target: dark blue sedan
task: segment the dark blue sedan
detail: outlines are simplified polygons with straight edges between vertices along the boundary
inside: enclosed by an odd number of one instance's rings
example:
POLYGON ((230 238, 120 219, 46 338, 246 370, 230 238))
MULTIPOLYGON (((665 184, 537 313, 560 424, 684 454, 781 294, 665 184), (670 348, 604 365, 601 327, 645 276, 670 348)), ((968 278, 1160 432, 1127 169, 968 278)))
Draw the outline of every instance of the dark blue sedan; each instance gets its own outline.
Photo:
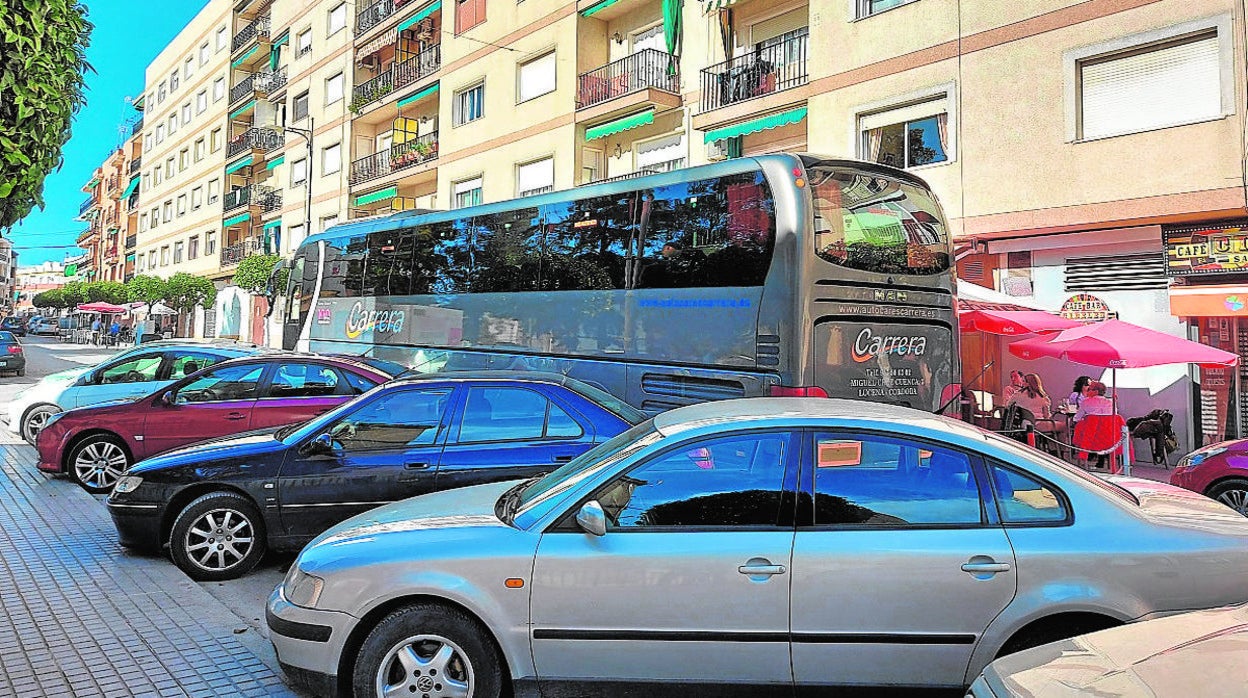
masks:
POLYGON ((595 387, 557 374, 491 372, 435 375, 391 381, 307 423, 203 443, 139 462, 120 478, 107 503, 123 546, 154 551, 168 544, 173 560, 193 579, 207 581, 237 578, 258 564, 266 549, 297 549, 333 524, 381 504, 440 490, 544 474, 646 418, 640 412, 595 387))

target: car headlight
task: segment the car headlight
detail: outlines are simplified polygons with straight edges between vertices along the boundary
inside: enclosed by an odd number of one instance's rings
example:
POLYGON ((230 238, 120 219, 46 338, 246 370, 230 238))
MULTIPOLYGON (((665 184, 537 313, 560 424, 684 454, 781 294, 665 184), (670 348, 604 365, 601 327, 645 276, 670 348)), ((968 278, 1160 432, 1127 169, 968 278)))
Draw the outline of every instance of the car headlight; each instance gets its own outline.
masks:
POLYGON ((1226 446, 1213 446, 1192 453, 1180 459, 1179 465, 1193 467, 1199 465, 1211 457, 1219 455, 1229 450, 1226 446))
POLYGON ((117 482, 114 488, 114 492, 124 494, 135 491, 141 485, 143 478, 139 476, 122 476, 117 482))
POLYGON ((315 608, 324 586, 324 580, 317 576, 305 573, 295 564, 291 568, 283 582, 284 596, 292 604, 307 608, 315 608))

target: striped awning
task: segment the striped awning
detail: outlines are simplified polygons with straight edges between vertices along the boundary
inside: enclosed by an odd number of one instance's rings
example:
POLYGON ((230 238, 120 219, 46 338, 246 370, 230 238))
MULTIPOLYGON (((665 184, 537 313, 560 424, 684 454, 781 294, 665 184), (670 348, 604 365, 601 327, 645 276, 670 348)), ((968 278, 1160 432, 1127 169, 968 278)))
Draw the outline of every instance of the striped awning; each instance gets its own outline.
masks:
POLYGON ((725 9, 730 6, 735 4, 738 0, 703 0, 704 14, 709 14, 714 11, 721 9, 725 9))
POLYGON ((386 199, 393 199, 397 194, 397 187, 391 187, 357 197, 355 201, 355 206, 362 206, 386 199))
POLYGON ((401 108, 417 101, 438 91, 440 85, 436 83, 396 102, 398 107, 401 108))
POLYGON ((589 17, 619 2, 619 0, 602 0, 587 8, 581 12, 581 15, 585 17, 589 17))
POLYGON ((141 180, 140 176, 136 175, 130 182, 128 186, 121 196, 121 199, 126 199, 130 197, 138 187, 141 180))
POLYGON ((229 118, 233 119, 255 108, 257 100, 253 99, 239 107, 230 113, 229 118))
POLYGON ((653 123, 655 114, 654 108, 589 128, 585 132, 585 140, 593 140, 634 128, 653 123))
POLYGON ((251 218, 250 212, 245 212, 224 220, 222 225, 227 228, 247 221, 251 218))
POLYGON ((805 119, 808 111, 806 106, 778 113, 709 131, 705 134, 704 143, 732 138, 764 130, 797 123, 805 119))
POLYGON ((397 40, 398 28, 392 28, 384 32, 366 45, 356 53, 356 58, 358 63, 362 63, 365 59, 384 48, 395 44, 397 40))
POLYGON ((231 174, 243 168, 251 165, 253 161, 253 157, 250 155, 229 165, 224 172, 227 174, 231 174))
POLYGON ((257 53, 260 47, 258 45, 251 47, 251 49, 231 63, 231 67, 237 67, 241 65, 257 53))
POLYGON ((397 30, 404 31, 429 16, 434 12, 441 9, 441 0, 437 0, 427 5, 411 17, 398 25, 397 30))
POLYGON ((270 170, 274 169, 285 162, 285 154, 282 155, 269 161, 266 165, 266 170, 270 170))

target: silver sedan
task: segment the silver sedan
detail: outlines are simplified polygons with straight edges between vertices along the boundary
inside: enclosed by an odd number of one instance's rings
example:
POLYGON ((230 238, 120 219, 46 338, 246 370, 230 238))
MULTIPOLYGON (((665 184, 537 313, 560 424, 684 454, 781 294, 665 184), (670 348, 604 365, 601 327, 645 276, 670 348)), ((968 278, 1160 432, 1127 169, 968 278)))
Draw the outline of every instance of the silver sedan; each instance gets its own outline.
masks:
POLYGON ((409 499, 363 514, 332 528, 305 548, 269 601, 267 618, 277 652, 289 675, 322 695, 496 696, 510 684, 517 694, 594 695, 673 682, 716 695, 774 687, 897 686, 963 687, 998 655, 1138 619, 1244 601, 1248 559, 1248 519, 1205 497, 1164 484, 1132 479, 1103 480, 1026 447, 964 424, 904 408, 828 399, 768 398, 709 403, 669 411, 609 441, 538 481, 472 487, 409 499))

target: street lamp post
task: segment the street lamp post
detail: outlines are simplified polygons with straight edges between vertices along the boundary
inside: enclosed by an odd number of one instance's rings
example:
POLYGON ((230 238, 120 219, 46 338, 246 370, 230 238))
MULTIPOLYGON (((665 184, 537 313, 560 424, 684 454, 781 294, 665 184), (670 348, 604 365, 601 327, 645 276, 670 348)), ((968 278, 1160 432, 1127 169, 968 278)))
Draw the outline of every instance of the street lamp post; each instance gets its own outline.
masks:
MULTIPOLYGON (((305 222, 304 233, 305 237, 311 234, 311 215, 312 195, 311 184, 312 180, 314 120, 309 116, 309 128, 305 129, 288 126, 281 127, 283 131, 291 131, 305 140, 307 152, 305 179, 306 198, 305 203, 305 222)), ((278 252, 280 256, 280 248, 278 252)))

